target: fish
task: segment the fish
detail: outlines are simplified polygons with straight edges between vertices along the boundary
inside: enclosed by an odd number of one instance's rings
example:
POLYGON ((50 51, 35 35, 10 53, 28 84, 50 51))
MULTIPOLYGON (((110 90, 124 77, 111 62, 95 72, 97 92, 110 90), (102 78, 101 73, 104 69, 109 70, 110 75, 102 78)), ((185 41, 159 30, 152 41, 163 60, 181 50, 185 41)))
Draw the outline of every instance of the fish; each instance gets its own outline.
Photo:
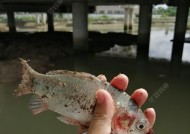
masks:
POLYGON ((142 111, 131 98, 126 92, 119 90, 108 82, 103 81, 99 78, 89 73, 64 70, 56 70, 50 71, 45 74, 38 73, 30 67, 26 60, 20 59, 22 67, 22 79, 20 83, 16 92, 16 96, 20 96, 28 94, 33 94, 30 101, 29 106, 33 114, 35 115, 48 110, 58 113, 60 115, 57 119, 67 124, 74 125, 82 125, 89 126, 92 119, 95 107, 96 101, 96 91, 99 89, 103 89, 108 91, 111 95, 114 101, 115 109, 116 109, 112 120, 111 130, 112 130, 111 134, 150 134, 150 124, 148 120, 142 111))

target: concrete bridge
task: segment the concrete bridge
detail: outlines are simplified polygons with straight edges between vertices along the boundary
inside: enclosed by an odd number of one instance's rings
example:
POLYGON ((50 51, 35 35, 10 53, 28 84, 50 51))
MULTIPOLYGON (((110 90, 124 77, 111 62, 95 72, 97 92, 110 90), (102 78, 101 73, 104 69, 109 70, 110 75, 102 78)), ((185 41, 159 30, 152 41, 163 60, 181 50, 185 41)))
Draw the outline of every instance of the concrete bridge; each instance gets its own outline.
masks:
POLYGON ((6 12, 8 16, 8 24, 10 32, 16 32, 14 16, 14 12, 46 12, 48 17, 48 27, 49 31, 53 31, 53 12, 72 12, 73 16, 73 40, 74 50, 77 52, 83 52, 88 51, 88 32, 87 23, 88 25, 87 19, 88 11, 93 12, 94 6, 99 5, 126 5, 130 4, 135 5, 140 5, 139 22, 138 35, 138 39, 137 43, 138 45, 138 49, 137 58, 140 60, 148 60, 149 45, 151 25, 152 9, 153 5, 162 4, 166 4, 169 6, 176 6, 177 8, 174 39, 173 41, 172 60, 172 64, 176 65, 181 64, 184 42, 188 17, 188 15, 190 4, 190 0, 0 0, 0 12, 6 12))

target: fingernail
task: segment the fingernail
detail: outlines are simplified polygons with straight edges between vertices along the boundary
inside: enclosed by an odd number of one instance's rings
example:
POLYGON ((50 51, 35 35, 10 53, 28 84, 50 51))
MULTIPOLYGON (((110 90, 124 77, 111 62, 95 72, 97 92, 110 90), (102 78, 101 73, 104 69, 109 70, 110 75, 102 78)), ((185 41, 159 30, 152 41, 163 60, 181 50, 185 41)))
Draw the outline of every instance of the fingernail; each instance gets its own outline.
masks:
POLYGON ((96 91, 96 100, 98 104, 102 104, 104 102, 105 98, 104 94, 102 92, 98 91, 97 93, 96 91))

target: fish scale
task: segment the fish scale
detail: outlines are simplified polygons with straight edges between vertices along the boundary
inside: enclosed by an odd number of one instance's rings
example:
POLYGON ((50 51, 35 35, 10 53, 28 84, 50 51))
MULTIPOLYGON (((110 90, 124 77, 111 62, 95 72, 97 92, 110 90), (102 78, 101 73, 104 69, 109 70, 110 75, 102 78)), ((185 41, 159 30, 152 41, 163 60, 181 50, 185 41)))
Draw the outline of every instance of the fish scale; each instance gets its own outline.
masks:
POLYGON ((93 112, 95 107, 96 97, 96 91, 99 89, 104 89, 108 91, 111 95, 114 101, 116 111, 112 120, 112 134, 147 134, 150 128, 149 123, 143 112, 139 109, 127 93, 120 91, 111 85, 110 83, 101 81, 100 79, 88 73, 80 72, 76 72, 64 70, 51 71, 45 74, 41 74, 37 72, 30 67, 25 60, 21 59, 22 69, 23 73, 21 82, 19 85, 17 93, 18 96, 31 93, 36 94, 31 100, 30 107, 33 114, 38 114, 44 111, 49 110, 53 111, 60 114, 59 120, 65 123, 73 125, 79 125, 83 124, 88 126, 92 118, 93 112))

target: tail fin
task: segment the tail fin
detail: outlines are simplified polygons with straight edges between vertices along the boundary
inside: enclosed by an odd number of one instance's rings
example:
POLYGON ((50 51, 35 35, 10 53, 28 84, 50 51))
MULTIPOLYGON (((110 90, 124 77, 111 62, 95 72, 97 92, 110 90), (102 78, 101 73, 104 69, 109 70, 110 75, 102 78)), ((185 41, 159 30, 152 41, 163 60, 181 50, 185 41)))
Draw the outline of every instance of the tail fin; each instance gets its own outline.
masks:
POLYGON ((32 93, 32 82, 34 78, 31 72, 35 71, 26 63, 28 62, 20 58, 22 66, 22 78, 21 82, 18 87, 18 90, 16 90, 16 96, 19 96, 27 94, 32 93))

